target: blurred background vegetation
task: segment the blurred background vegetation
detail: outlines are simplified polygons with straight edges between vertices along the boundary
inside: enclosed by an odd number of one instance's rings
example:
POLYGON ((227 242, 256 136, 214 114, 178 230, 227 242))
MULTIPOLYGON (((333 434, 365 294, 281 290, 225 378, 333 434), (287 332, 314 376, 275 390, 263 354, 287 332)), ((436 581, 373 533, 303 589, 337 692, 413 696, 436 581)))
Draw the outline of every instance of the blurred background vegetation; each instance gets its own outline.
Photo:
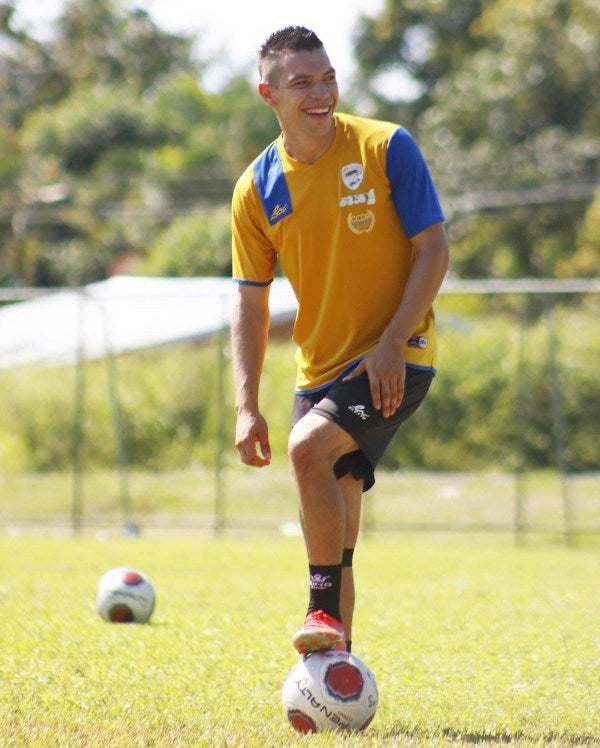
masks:
MULTIPOLYGON (((437 307, 440 332, 439 372, 423 405, 390 445, 381 466, 393 471, 406 468, 442 471, 475 471, 488 469, 511 473, 536 468, 554 468, 562 462, 569 472, 589 472, 599 468, 598 407, 600 400, 600 319, 588 301, 574 307, 553 307, 522 329, 509 310, 494 315, 458 314, 465 302, 453 296, 441 296, 437 307), (586 335, 573 335, 573 331, 585 327, 586 335)), ((43 368, 32 366, 0 370, 0 471, 13 472, 70 470, 76 438, 85 469, 107 469, 119 463, 119 439, 129 467, 158 471, 214 464, 219 449, 234 452, 234 394, 230 366, 219 365, 221 339, 199 346, 184 344, 120 355, 109 370, 104 360, 84 363, 85 393, 79 404, 74 396, 82 370, 73 366, 43 368), (115 420, 115 396, 120 413, 115 420)), ((263 411, 269 424, 274 460, 285 465, 295 370, 294 345, 284 340, 271 341, 263 374, 263 411)))
MULTIPOLYGON (((121 272, 175 276, 227 276, 230 271, 229 201, 236 177, 279 131, 271 111, 257 98, 254 80, 233 76, 217 94, 203 89, 203 76, 212 61, 192 52, 193 39, 161 30, 146 12, 120 0, 67 0, 51 38, 41 41, 15 25, 15 2, 0 2, 0 288, 78 286, 121 272)), ((592 0, 386 0, 378 17, 361 17, 354 33, 357 77, 343 94, 339 108, 400 122, 416 136, 430 165, 446 211, 451 248, 450 278, 596 278, 600 264, 600 4, 592 0), (410 78, 412 97, 402 99, 399 83, 410 78)), ((541 305, 489 298, 440 300, 440 375, 418 417, 386 457, 386 467, 412 466, 440 470, 556 464, 548 365, 547 316, 541 305), (516 380, 515 357, 524 313, 527 323, 525 400, 516 380), (528 423, 525 435, 519 413, 528 423)), ((118 361, 126 453, 130 464, 159 470, 212 459, 220 412, 214 412, 215 354, 211 346, 129 355, 118 361)), ((46 471, 67 468, 72 458, 73 414, 72 369, 0 371, 0 470, 46 471)), ((598 295, 557 297, 551 302, 559 339, 558 373, 564 383, 561 395, 570 470, 597 470, 600 461, 597 428, 600 415, 598 295)), ((86 411, 86 460, 89 467, 115 464, 114 437, 102 362, 90 364, 86 411)), ((275 343, 264 373, 276 406, 270 415, 276 448, 285 454, 293 362, 289 343, 275 343)), ((233 415, 230 407, 226 428, 230 434, 233 415)))
MULTIPOLYGON (((229 221, 227 208, 234 181, 244 168, 277 133, 276 119, 258 98, 254 81, 242 76, 226 80, 218 93, 207 93, 201 82, 211 60, 191 51, 195 40, 161 30, 147 12, 120 0, 67 0, 52 37, 42 42, 14 25, 14 2, 0 2, 0 285, 56 286, 81 284, 101 279, 125 265, 141 273, 177 275, 226 275, 229 270, 229 221)), ((356 79, 342 95, 341 108, 390 119, 406 126, 417 137, 429 162, 445 206, 452 245, 452 273, 458 277, 571 277, 597 275, 600 252, 600 192, 597 187, 600 146, 600 7, 595 0, 419 0, 386 0, 379 16, 361 18, 355 31, 356 79), (399 82, 410 77, 411 100, 394 99, 408 89, 399 82)))

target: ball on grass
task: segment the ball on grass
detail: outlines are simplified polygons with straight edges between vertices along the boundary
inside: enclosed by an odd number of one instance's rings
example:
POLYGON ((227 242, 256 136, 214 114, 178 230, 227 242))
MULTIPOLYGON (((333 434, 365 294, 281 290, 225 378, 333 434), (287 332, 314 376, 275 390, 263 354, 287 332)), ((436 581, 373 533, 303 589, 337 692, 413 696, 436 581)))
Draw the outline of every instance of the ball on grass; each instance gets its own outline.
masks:
POLYGON ((119 567, 107 571, 100 579, 96 590, 95 604, 98 614, 106 621, 116 623, 144 623, 149 621, 154 609, 156 600, 154 586, 148 576, 138 570, 127 567, 119 567))
POLYGON ((290 670, 285 680, 282 691, 283 708, 288 722, 300 733, 310 733, 330 730, 343 731, 359 731, 365 729, 373 719, 378 705, 378 690, 374 675, 364 662, 354 655, 343 651, 328 650, 311 654, 297 662, 290 670))

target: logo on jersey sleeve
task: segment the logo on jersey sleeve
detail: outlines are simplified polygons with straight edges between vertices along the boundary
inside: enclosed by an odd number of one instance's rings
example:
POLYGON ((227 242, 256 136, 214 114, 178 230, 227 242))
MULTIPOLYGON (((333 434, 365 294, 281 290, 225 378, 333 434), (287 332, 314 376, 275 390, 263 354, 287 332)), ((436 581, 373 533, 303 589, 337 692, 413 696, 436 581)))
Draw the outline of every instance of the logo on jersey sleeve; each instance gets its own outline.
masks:
POLYGON ((426 349, 428 345, 428 341, 427 337, 423 336, 414 336, 409 338, 407 342, 408 347, 422 349, 426 349))
POLYGON ((358 188, 363 180, 364 172, 362 165, 358 163, 351 163, 343 166, 341 170, 342 181, 347 188, 353 190, 358 188))

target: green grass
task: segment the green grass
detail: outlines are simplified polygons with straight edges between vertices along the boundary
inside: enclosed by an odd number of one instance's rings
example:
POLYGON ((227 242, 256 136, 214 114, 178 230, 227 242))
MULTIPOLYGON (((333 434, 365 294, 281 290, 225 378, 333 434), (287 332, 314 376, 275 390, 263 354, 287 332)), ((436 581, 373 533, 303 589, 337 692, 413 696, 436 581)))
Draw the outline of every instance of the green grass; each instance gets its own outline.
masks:
POLYGON ((302 616, 307 597, 304 550, 301 538, 207 538, 195 533, 173 537, 108 538, 0 537, 0 745, 5 746, 276 746, 293 745, 348 746, 545 745, 600 744, 600 560, 596 549, 558 547, 549 544, 518 548, 498 536, 492 541, 403 537, 363 538, 355 556, 359 602, 354 633, 355 651, 376 673, 381 701, 372 725, 362 735, 300 737, 285 723, 279 693, 286 673, 296 659, 289 641, 302 616), (122 564, 135 565, 151 575, 157 590, 157 608, 149 625, 124 625, 103 623, 93 608, 94 587, 104 570, 122 564))

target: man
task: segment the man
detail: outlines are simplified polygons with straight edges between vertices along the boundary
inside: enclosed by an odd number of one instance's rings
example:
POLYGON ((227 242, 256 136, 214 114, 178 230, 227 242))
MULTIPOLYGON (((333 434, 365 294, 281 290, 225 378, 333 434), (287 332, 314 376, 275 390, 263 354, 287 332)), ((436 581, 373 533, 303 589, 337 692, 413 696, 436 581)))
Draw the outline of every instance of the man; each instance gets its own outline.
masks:
POLYGON ((309 602, 305 623, 293 637, 293 645, 302 656, 321 649, 350 649, 354 604, 353 553, 359 529, 362 494, 374 484, 374 469, 398 427, 421 403, 434 376, 435 336, 432 305, 447 269, 448 253, 441 207, 424 159, 411 136, 401 126, 337 113, 338 89, 335 71, 318 36, 304 27, 288 27, 272 34, 259 51, 259 95, 273 110, 283 132, 246 170, 235 187, 232 208, 233 244, 233 276, 238 284, 232 317, 232 353, 237 395, 236 445, 243 463, 260 468, 269 464, 271 457, 267 425, 259 408, 259 385, 267 342, 269 321, 268 294, 278 264, 288 278, 299 302, 293 337, 298 347, 296 392, 288 453, 299 496, 300 514, 309 564, 309 602))

